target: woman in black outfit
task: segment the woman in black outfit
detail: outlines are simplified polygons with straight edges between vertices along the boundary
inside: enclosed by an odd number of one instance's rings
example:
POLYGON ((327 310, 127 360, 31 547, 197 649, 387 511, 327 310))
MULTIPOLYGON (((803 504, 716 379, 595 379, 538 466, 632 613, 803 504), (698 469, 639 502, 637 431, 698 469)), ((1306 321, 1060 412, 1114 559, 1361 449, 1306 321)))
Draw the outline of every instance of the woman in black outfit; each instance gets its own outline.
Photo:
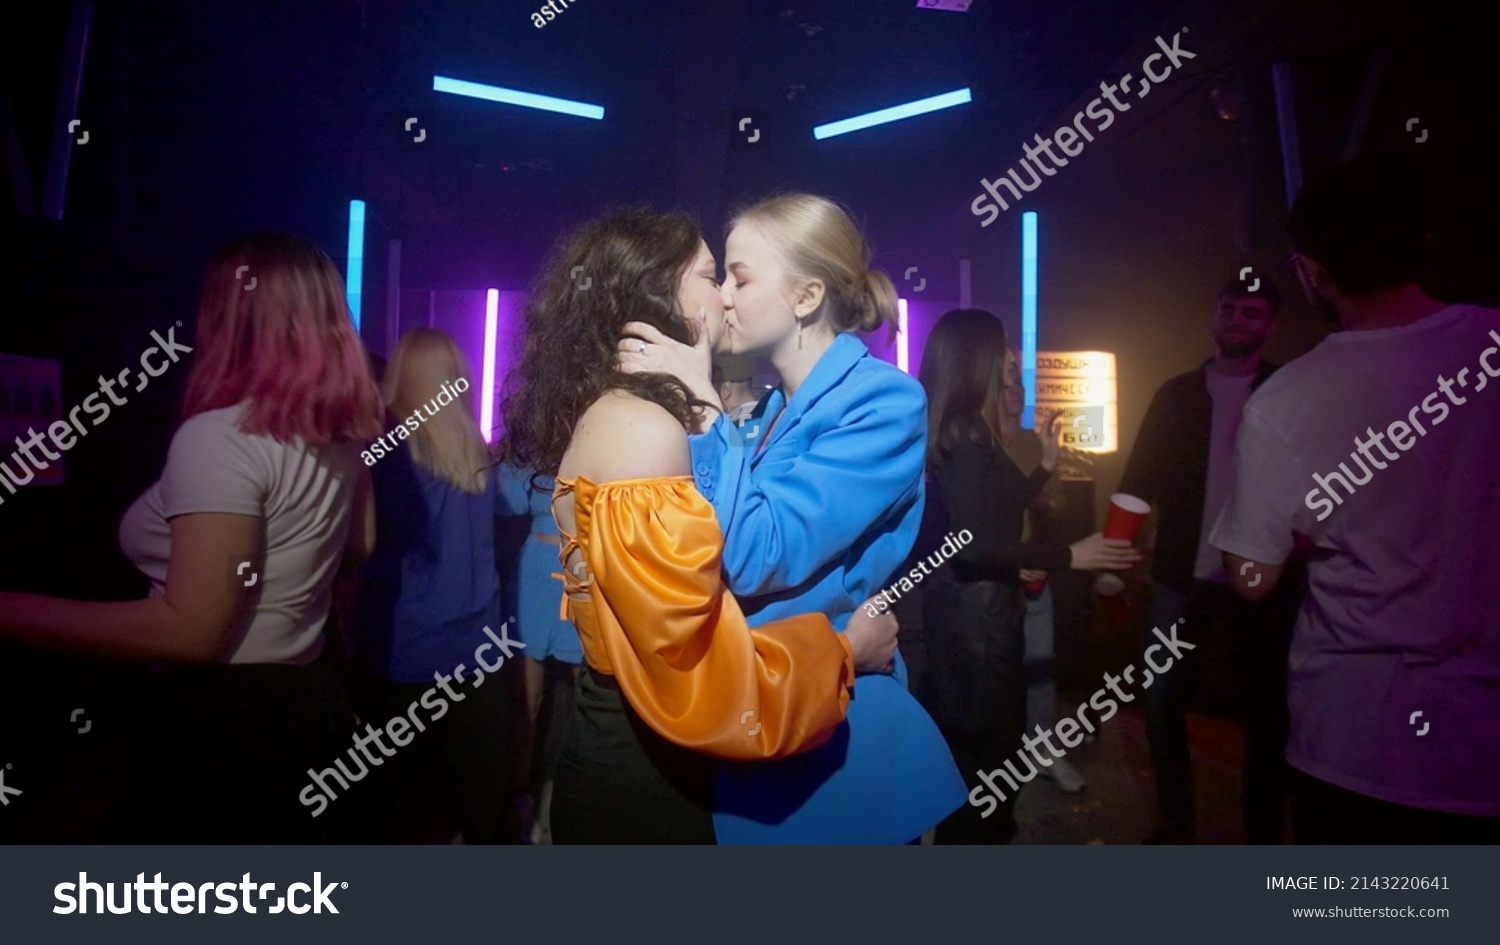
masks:
MULTIPOLYGON (((928 710, 942 730, 971 791, 982 784, 977 773, 999 768, 1008 760, 1029 779, 1035 776, 1034 762, 1023 751, 1025 684, 1023 671, 1025 607, 1017 570, 1123 570, 1141 558, 1129 542, 1104 539, 1098 532, 1067 547, 1022 544, 1024 513, 1056 467, 1060 452, 1060 419, 1052 416, 1043 435, 1043 464, 1027 478, 1003 450, 1000 423, 1003 407, 1006 334, 997 316, 982 310, 953 310, 942 316, 929 336, 919 372, 929 403, 928 455, 930 535, 969 530, 975 537, 923 585, 923 625, 929 660, 928 710)), ((978 806, 964 805, 937 828, 938 843, 1006 843, 1016 834, 1013 793, 997 809, 982 815, 978 806)))

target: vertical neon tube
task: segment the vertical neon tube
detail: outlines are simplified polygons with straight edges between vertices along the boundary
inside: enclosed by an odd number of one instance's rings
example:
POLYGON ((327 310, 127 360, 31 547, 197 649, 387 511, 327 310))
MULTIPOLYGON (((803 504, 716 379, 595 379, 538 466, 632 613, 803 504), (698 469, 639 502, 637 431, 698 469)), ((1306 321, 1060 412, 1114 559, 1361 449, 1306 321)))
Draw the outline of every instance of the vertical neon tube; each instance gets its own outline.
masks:
POLYGON ((495 373, 495 357, 497 338, 498 304, 499 289, 491 288, 486 293, 482 394, 480 409, 480 426, 486 443, 492 443, 493 409, 495 373))
POLYGON ((346 296, 356 333, 360 333, 361 323, 365 214, 365 202, 361 200, 351 200, 349 214, 348 254, 346 272, 346 296))
POLYGON ((909 374, 908 304, 906 298, 898 298, 898 305, 897 365, 900 370, 909 374))
POLYGON ((1038 246, 1037 215, 1036 211, 1025 211, 1022 216, 1022 290, 1021 294, 1022 342, 1022 380, 1025 387, 1025 403, 1021 420, 1024 429, 1033 429, 1036 404, 1037 302, 1037 252, 1038 246))

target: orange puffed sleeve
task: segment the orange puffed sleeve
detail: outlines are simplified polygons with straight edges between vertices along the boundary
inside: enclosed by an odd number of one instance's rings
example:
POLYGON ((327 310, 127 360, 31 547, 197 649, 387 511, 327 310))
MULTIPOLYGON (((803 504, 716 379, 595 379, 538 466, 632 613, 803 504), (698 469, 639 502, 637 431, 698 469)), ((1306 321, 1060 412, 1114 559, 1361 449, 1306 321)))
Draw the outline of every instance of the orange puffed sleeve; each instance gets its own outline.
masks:
POLYGON ((722 537, 712 507, 686 477, 593 484, 580 479, 575 497, 578 537, 592 578, 592 603, 574 602, 593 611, 590 649, 603 648, 608 665, 633 709, 660 735, 679 745, 726 760, 754 760, 784 757, 823 744, 845 717, 855 677, 851 646, 820 613, 775 620, 753 630, 721 577, 722 537))

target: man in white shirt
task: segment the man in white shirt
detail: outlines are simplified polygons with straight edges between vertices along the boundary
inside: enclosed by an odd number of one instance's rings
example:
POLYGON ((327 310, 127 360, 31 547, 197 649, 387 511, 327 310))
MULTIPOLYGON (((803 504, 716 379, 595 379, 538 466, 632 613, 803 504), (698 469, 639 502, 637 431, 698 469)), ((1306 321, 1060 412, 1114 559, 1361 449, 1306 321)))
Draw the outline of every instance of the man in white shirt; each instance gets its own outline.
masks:
POLYGON ((1362 159, 1334 169, 1302 190, 1289 222, 1298 273, 1309 298, 1346 328, 1267 380, 1244 408, 1233 489, 1210 541, 1223 551, 1230 579, 1243 597, 1254 601, 1274 589, 1295 546, 1308 550, 1308 594, 1296 626, 1290 664, 1291 734, 1286 755, 1294 773, 1292 826, 1300 843, 1407 843, 1500 842, 1500 539, 1500 311, 1434 301, 1418 282, 1425 241, 1424 205, 1413 171, 1387 159, 1362 159))

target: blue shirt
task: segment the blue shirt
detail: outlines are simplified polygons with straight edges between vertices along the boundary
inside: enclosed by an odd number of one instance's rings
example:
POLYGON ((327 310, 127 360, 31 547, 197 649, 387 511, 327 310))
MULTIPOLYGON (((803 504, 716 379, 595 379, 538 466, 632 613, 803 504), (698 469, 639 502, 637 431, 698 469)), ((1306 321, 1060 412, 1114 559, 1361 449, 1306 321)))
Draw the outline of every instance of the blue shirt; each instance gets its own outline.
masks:
POLYGON ((556 536, 558 531, 551 509, 553 479, 541 476, 536 490, 530 487, 531 471, 502 464, 499 477, 504 515, 529 516, 529 533, 521 548, 513 571, 507 576, 506 603, 515 619, 514 634, 525 646, 527 657, 540 661, 550 657, 575 665, 583 663, 582 646, 572 622, 559 617, 562 583, 554 576, 559 570, 559 545, 540 539, 540 535, 556 536))
POLYGON ((486 642, 483 627, 500 628, 500 595, 495 556, 494 521, 502 503, 494 470, 487 472, 485 493, 470 494, 430 475, 414 463, 409 444, 404 443, 372 466, 376 515, 376 546, 363 571, 357 624, 354 630, 359 661, 369 673, 393 682, 428 682, 438 673, 452 673, 459 664, 473 664, 475 648, 486 642))
MULTIPOLYGON (((531 488, 532 471, 509 464, 501 464, 498 469, 500 496, 500 514, 506 516, 517 516, 530 515, 532 534, 559 535, 551 508, 553 481, 549 476, 538 477, 538 489, 531 488)), ((554 581, 560 593, 560 583, 554 581)))
MULTIPOLYGON (((693 472, 699 490, 712 503, 725 535, 724 566, 727 582, 753 626, 796 614, 822 612, 842 632, 854 611, 887 584, 910 553, 921 522, 924 500, 926 397, 918 381, 870 355, 858 337, 840 333, 789 402, 780 388, 770 394, 760 415, 738 428, 721 416, 706 433, 690 437, 693 472)), ((786 760, 721 766, 714 821, 720 843, 905 843, 921 835, 965 801, 965 787, 940 732, 905 687, 905 666, 897 653, 895 675, 871 674, 858 677, 847 720, 827 745, 786 760)))

